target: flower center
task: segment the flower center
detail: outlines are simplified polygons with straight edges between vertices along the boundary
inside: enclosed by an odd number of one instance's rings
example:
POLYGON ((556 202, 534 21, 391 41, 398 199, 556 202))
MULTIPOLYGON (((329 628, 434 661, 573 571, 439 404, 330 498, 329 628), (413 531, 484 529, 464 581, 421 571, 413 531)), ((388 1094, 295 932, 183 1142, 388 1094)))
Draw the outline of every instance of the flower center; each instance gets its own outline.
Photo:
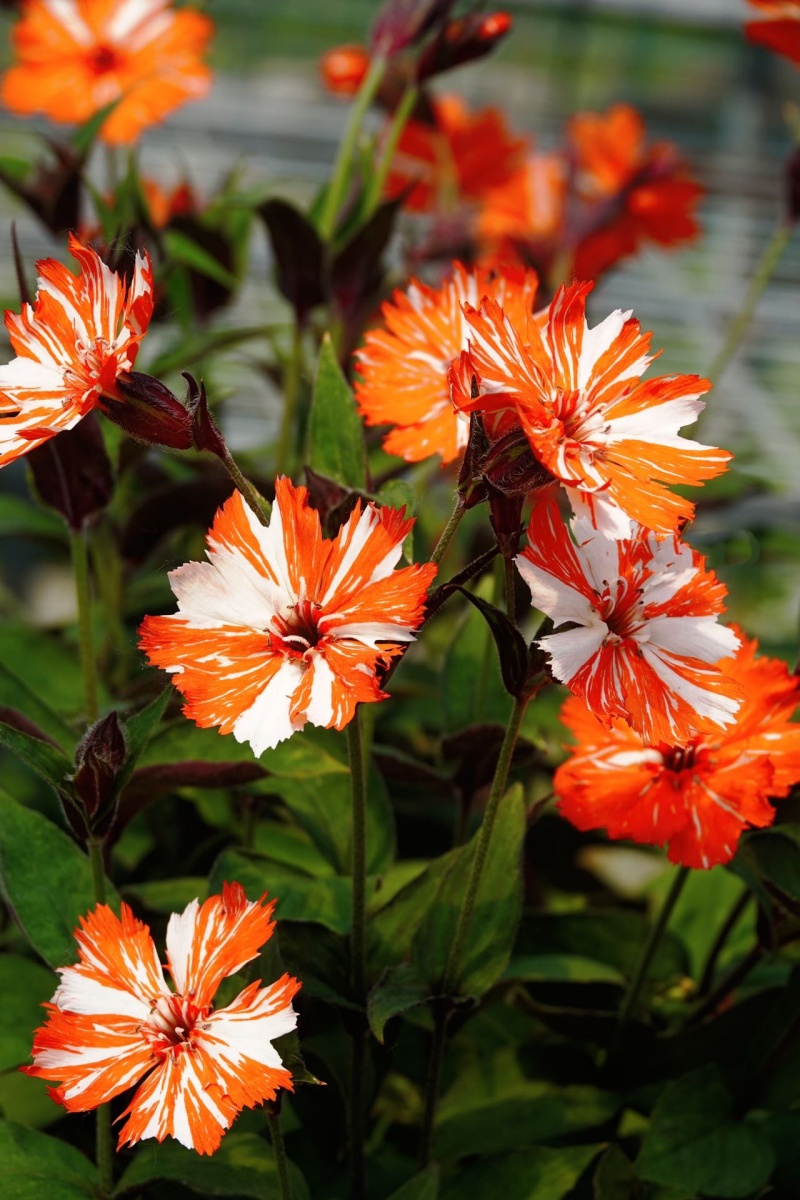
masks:
POLYGON ((637 587, 629 579, 619 578, 611 583, 603 581, 604 589, 598 598, 597 611, 609 630, 608 640, 614 641, 632 637, 647 624, 642 620, 641 587, 637 587))
POLYGON ((318 619, 321 606, 308 600, 300 600, 285 613, 272 618, 270 631, 273 639, 283 644, 276 647, 289 654, 304 656, 316 647, 322 637, 318 627, 318 619))
POLYGON ((100 75, 109 73, 118 69, 121 65, 121 60, 116 50, 110 46, 99 43, 91 52, 89 58, 90 69, 96 74, 100 75))
POLYGON ((141 1033, 151 1045, 156 1056, 162 1057, 169 1053, 177 1054, 181 1048, 189 1044, 194 1030, 210 1013, 212 1007, 199 1008, 190 998, 176 995, 162 996, 152 1003, 149 1020, 141 1026, 141 1033))
POLYGON ((75 341, 75 361, 64 370, 63 380, 67 387, 82 395, 93 390, 99 394, 101 390, 101 376, 112 353, 112 346, 106 338, 100 337, 89 343, 75 341))
POLYGON ((676 773, 691 769, 695 764, 699 747, 699 742, 693 742, 686 746, 674 746, 662 752, 664 765, 667 769, 676 773))

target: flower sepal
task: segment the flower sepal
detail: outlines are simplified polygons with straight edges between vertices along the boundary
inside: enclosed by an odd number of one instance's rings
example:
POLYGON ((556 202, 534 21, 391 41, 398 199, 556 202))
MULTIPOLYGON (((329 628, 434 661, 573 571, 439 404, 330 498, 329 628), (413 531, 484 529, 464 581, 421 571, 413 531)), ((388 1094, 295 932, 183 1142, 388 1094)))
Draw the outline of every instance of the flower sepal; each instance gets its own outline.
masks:
POLYGON ((193 446, 194 414, 162 383, 154 377, 141 372, 132 371, 118 377, 116 386, 121 395, 121 400, 105 395, 101 401, 102 412, 129 436, 147 445, 184 450, 193 446))

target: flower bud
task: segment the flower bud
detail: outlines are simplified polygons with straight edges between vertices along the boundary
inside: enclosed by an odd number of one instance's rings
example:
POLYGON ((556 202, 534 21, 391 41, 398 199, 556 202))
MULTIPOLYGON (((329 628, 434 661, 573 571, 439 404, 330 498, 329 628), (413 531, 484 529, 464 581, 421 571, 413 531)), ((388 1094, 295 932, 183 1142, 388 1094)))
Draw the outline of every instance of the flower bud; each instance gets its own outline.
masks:
POLYGON ((320 57, 319 72, 326 89, 335 95, 352 96, 358 92, 369 68, 370 57, 365 47, 355 44, 348 44, 332 48, 320 57))
POLYGON ((480 58, 491 52, 495 46, 510 30, 512 23, 511 16, 503 11, 487 15, 473 14, 445 24, 426 48, 420 58, 417 69, 417 82, 422 82, 446 71, 480 58))
POLYGON ((372 29, 370 44, 374 53, 390 58, 418 42, 432 30, 440 28, 446 21, 455 4, 455 0, 385 0, 372 29))
POLYGON ((133 371, 119 376, 116 383, 123 399, 118 399, 105 395, 100 399, 101 410, 131 437, 148 445, 179 449, 189 449, 193 444, 193 415, 163 383, 153 377, 140 372, 133 371))

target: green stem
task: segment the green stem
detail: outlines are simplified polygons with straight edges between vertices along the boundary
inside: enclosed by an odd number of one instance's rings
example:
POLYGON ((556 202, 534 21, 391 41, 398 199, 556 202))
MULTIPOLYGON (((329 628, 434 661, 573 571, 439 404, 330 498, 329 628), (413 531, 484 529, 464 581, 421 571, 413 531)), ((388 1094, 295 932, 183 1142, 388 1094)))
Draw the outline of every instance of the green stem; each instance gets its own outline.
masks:
MULTIPOLYGON (((109 1102, 99 1106, 96 1111, 96 1163, 101 1197, 110 1197, 113 1191, 114 1182, 113 1173, 114 1153, 112 1135, 111 1106, 109 1102)), ((106 883, 102 840, 91 838, 87 843, 92 872, 94 895, 97 904, 103 904, 106 900, 106 883)))
POLYGON ((642 990, 648 978, 649 970, 667 927, 668 923, 690 873, 688 867, 681 867, 674 877, 669 891, 655 922, 651 925, 627 993, 620 1010, 617 1025, 608 1054, 608 1061, 612 1061, 621 1047, 627 1024, 636 1011, 642 990))
POLYGON ((231 478, 247 503, 262 525, 268 526, 270 509, 268 502, 263 498, 253 484, 242 473, 226 446, 222 460, 231 478))
POLYGON ((377 92, 386 69, 386 59, 379 55, 372 59, 368 72, 353 103, 343 138, 339 148, 330 184, 326 193, 318 225, 320 235, 324 241, 330 241, 335 230, 336 220, 342 205, 347 187, 349 170, 365 115, 377 92))
POLYGON ((421 1167, 426 1167, 430 1161, 433 1149, 435 1113, 440 1089, 447 1037, 447 1026, 449 1018, 449 1010, 439 1007, 434 1018, 434 1031, 426 1077, 423 1114, 421 1129, 419 1162, 421 1167))
MULTIPOLYGON (((351 993, 358 1004, 364 1004, 366 999, 366 780, 359 708, 347 728, 352 804, 351 869, 352 895, 350 949, 351 993)), ((363 1200, 365 1192, 364 1146, 365 1142, 366 1071, 366 1033, 359 1027, 353 1032, 350 1090, 350 1159, 351 1165, 350 1200, 363 1200)))
POLYGON ((456 985, 459 966, 464 946, 467 938, 490 841, 500 802, 505 792, 511 760, 529 698, 516 698, 500 751, 491 788, 471 865, 463 902, 449 953, 441 989, 442 995, 451 995, 456 985))
POLYGON ((458 527, 465 511, 461 498, 458 497, 455 507, 444 530, 439 539, 433 552, 430 557, 430 561, 438 565, 458 527))
POLYGON ((288 1163, 280 1121, 279 1114, 268 1109, 267 1118, 275 1161, 276 1171, 278 1182, 278 1192, 279 1200, 292 1200, 292 1192, 288 1169, 288 1163))
POLYGON ((291 462, 293 447, 293 440, 296 436, 296 422, 300 388, 302 357, 302 331, 296 321, 293 327, 291 351, 286 363, 283 378, 284 404, 276 454, 276 472, 278 476, 291 471, 291 462))
POLYGON ((754 896, 746 888, 737 899, 719 931, 709 952, 698 987, 698 996, 704 996, 711 990, 720 956, 731 933, 754 896))
POLYGON ((410 116, 417 102, 419 94, 417 86, 412 84, 405 90, 395 111, 384 146, 380 162, 369 184, 366 201, 366 216, 370 215, 380 202, 386 180, 390 171, 400 139, 410 116))
POLYGON ((77 601, 78 619, 79 653, 84 687, 85 705, 87 722, 92 725, 97 719, 99 714, 96 669, 92 630, 91 593, 89 574, 87 537, 84 530, 71 532, 71 551, 77 601))
POLYGON ((757 305, 792 236, 794 225, 788 222, 779 224, 764 252, 748 288, 743 305, 731 324, 724 342, 709 370, 709 375, 714 384, 718 384, 724 372, 737 349, 752 320, 757 305))
POLYGON ((366 867, 366 786, 360 715, 358 707, 354 717, 347 727, 349 762, 351 779, 352 813, 351 871, 352 881, 351 976, 353 997, 360 1003, 364 998, 366 974, 365 951, 366 867))

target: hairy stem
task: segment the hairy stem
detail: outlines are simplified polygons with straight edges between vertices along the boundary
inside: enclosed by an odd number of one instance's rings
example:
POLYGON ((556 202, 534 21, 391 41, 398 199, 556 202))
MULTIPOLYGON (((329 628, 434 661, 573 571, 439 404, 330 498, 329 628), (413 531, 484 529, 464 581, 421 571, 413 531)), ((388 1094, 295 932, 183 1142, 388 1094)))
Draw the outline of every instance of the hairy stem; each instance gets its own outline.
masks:
MULTIPOLYGON (((105 1198, 112 1195, 114 1183, 113 1173, 114 1153, 112 1135, 111 1106, 109 1102, 99 1106, 96 1111, 96 1162, 100 1195, 105 1198)), ((106 893, 105 870, 103 856, 103 844, 100 839, 91 838, 87 846, 91 865, 95 900, 98 905, 106 902, 106 893)))
POLYGON ((79 655, 83 679, 86 716, 88 724, 95 723, 99 714, 95 652, 93 642, 87 535, 84 530, 71 532, 71 551, 78 612, 79 655))
POLYGON ((434 1018, 434 1030, 426 1076, 423 1113, 421 1129, 419 1160, 421 1167, 426 1167, 430 1161, 433 1150, 435 1113, 440 1089, 447 1037, 447 1026, 449 1018, 449 1010, 439 1007, 434 1018))
MULTIPOLYGON (((361 733, 360 712, 358 707, 347 731, 352 803, 351 874, 352 894, 350 949, 351 992, 357 1003, 364 1004, 366 1000, 366 942, 365 923, 366 901, 366 785, 364 755, 361 733)), ((365 1074, 366 1064, 366 1031, 359 1027, 353 1032, 350 1090, 350 1151, 351 1157, 350 1200, 363 1200, 365 1189, 364 1159, 366 1088, 365 1074)))
POLYGON ((292 1192, 288 1169, 288 1163, 279 1114, 268 1107, 267 1112, 267 1118, 274 1155, 278 1185, 278 1192, 279 1200, 292 1200, 292 1192))
POLYGON ((490 792, 469 873, 464 899, 459 916, 454 937, 450 949, 441 989, 443 995, 451 994, 457 982, 457 975, 464 946, 467 938, 483 870, 500 802, 505 791, 511 761, 528 701, 526 697, 516 699, 509 721, 499 755, 490 792))
POLYGON ((460 523, 465 511, 461 498, 459 497, 447 524, 438 541, 430 557, 430 561, 438 565, 445 553, 460 523))
POLYGON ((291 471, 293 455, 293 439, 296 435, 297 408, 299 399, 302 362, 302 331, 296 321, 293 326, 291 350, 285 365, 283 380, 284 403, 276 455, 276 472, 278 476, 291 471))
POLYGON ((268 502, 263 498, 255 487, 243 474, 226 446, 222 460, 231 478, 247 503, 261 524, 268 526, 270 509, 268 502))
POLYGON ((324 241, 330 241, 334 233, 338 215, 345 197, 349 170, 365 115, 377 92, 386 68, 386 60, 379 55, 372 59, 368 72, 352 105, 347 125, 337 156, 319 220, 319 232, 324 241))
POLYGON ((616 1056, 621 1046, 626 1028, 631 1018, 635 1013, 655 955, 666 930, 670 918, 689 875, 689 868, 683 867, 676 874, 669 891, 656 920, 650 928, 628 990, 621 1008, 615 1032, 608 1052, 607 1061, 612 1061, 616 1056))

